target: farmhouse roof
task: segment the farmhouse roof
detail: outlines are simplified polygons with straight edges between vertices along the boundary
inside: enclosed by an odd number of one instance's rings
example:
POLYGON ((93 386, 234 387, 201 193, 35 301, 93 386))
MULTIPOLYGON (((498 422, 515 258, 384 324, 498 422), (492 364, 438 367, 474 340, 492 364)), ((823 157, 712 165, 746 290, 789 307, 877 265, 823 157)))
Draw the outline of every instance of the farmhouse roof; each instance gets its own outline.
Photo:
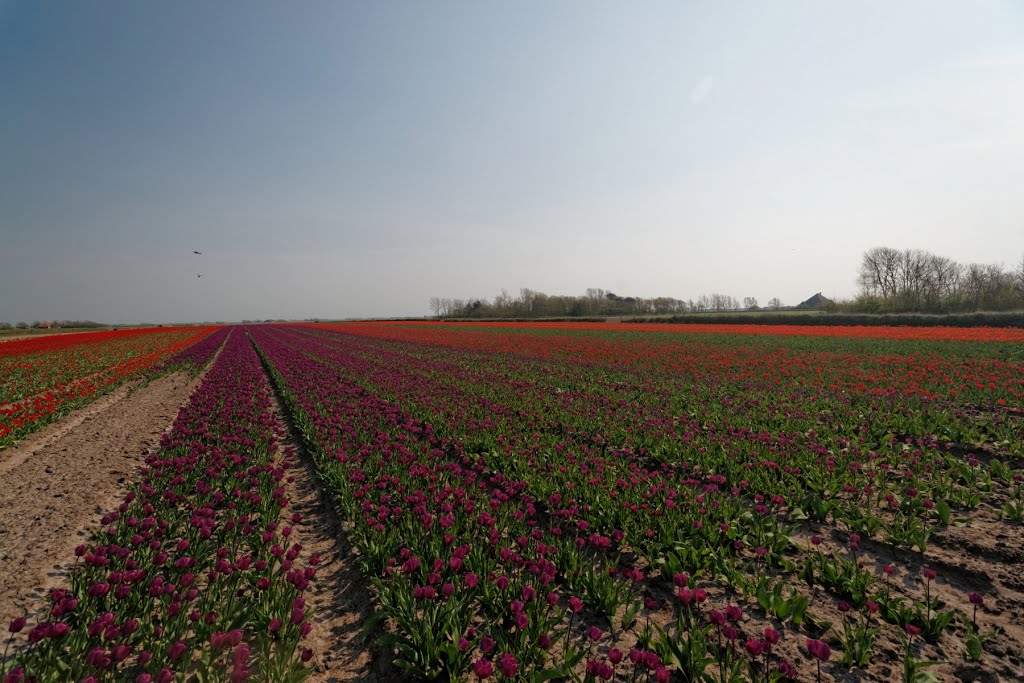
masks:
POLYGON ((817 309, 821 309, 828 305, 832 304, 834 302, 821 294, 820 291, 798 305, 798 308, 817 309))

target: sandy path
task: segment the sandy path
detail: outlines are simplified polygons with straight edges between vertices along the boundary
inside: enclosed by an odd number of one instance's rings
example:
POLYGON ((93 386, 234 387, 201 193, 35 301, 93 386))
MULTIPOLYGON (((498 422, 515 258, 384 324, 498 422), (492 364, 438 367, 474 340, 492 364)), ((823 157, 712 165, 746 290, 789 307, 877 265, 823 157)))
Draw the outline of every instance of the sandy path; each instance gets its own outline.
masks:
POLYGON ((74 562, 74 547, 87 539, 89 532, 98 522, 98 516, 117 506, 124 487, 149 450, 158 446, 160 435, 171 423, 202 377, 191 380, 185 372, 177 372, 140 387, 136 384, 122 387, 69 416, 34 433, 15 446, 0 452, 0 576, 0 625, 41 606, 46 588, 59 584, 67 566, 74 562))

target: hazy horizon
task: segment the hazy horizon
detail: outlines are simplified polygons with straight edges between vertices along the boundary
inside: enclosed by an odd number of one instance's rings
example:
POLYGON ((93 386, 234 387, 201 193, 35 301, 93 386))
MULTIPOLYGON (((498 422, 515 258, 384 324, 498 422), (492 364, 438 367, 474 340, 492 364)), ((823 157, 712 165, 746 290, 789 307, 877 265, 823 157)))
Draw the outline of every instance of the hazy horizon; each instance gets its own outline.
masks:
POLYGON ((1016 264, 1024 249, 1024 4, 1012 2, 729 3, 400 3, 128 2, 55 3, 0 0, 0 322, 87 318, 108 323, 411 316, 428 315, 430 297, 491 298, 503 289, 575 295, 597 287, 625 296, 691 299, 714 292, 794 305, 818 291, 833 299, 853 296, 861 253, 873 247, 921 248, 961 262, 1016 264))

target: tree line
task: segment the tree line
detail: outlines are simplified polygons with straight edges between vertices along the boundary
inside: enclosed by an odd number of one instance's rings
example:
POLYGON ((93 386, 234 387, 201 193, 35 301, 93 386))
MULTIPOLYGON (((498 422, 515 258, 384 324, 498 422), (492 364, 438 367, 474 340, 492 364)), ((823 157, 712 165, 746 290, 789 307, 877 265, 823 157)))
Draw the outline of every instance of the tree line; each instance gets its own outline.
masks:
POLYGON ((1009 269, 997 264, 965 264, 918 249, 899 250, 887 247, 877 247, 864 252, 857 277, 859 292, 853 300, 838 306, 854 312, 880 313, 899 312, 952 313, 983 311, 1004 311, 1024 308, 1024 256, 1015 268, 1009 269))
MULTIPOLYGON (((900 250, 887 247, 877 247, 864 252, 856 279, 858 292, 852 299, 825 303, 824 311, 858 313, 970 313, 984 311, 1007 311, 1024 309, 1024 256, 1013 269, 997 264, 962 263, 919 249, 900 250)), ((777 298, 771 298, 763 308, 754 296, 741 299, 729 295, 713 293, 686 300, 666 296, 650 298, 623 296, 598 288, 590 288, 581 296, 549 294, 523 287, 515 297, 504 289, 493 299, 430 297, 430 310, 437 318, 522 318, 649 316, 678 315, 709 312, 766 311, 790 310, 777 298)))
MULTIPOLYGON (((620 296, 600 288, 588 288, 583 296, 563 295, 551 295, 527 288, 521 288, 518 296, 514 296, 504 289, 492 300, 485 298, 462 299, 441 297, 430 297, 430 308, 434 316, 440 318, 546 318, 569 317, 608 317, 646 315, 659 315, 746 310, 761 310, 756 297, 744 297, 742 301, 730 295, 715 293, 702 295, 695 299, 684 300, 666 296, 650 298, 620 296)), ((777 297, 767 302, 767 309, 781 310, 784 306, 777 297)))
POLYGON ((24 330, 31 329, 72 328, 92 328, 107 327, 104 324, 86 320, 61 320, 59 321, 35 321, 31 323, 25 322, 18 322, 13 325, 5 322, 0 322, 0 330, 20 329, 24 330))

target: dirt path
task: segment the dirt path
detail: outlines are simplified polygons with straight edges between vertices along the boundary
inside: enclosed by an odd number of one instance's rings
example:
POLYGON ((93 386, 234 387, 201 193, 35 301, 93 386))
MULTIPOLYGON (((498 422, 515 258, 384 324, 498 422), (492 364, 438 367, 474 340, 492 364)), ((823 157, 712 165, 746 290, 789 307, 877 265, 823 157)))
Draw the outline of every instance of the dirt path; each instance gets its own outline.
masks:
POLYGON ((117 506, 125 484, 142 462, 144 454, 158 445, 160 435, 172 423, 182 405, 200 381, 200 377, 190 380, 187 374, 179 371, 141 386, 124 386, 69 416, 34 433, 15 446, 0 452, 0 585, 0 625, 41 606, 46 589, 59 583, 66 567, 74 561, 74 546, 85 542, 99 515, 117 506))
POLYGON ((285 513, 286 522, 294 529, 292 538, 303 544, 303 556, 317 554, 320 558, 317 573, 306 593, 306 599, 314 608, 313 629, 301 646, 313 649, 312 672, 306 680, 312 683, 333 683, 343 681, 367 681, 371 683, 404 680, 402 675, 381 652, 363 639, 363 627, 373 614, 371 596, 352 547, 345 538, 343 523, 328 495, 318 485, 313 461, 285 420, 286 410, 275 393, 275 411, 278 422, 277 435, 288 470, 285 487, 290 504, 285 513), (292 523, 290 517, 297 512, 302 518, 298 524, 292 523))

